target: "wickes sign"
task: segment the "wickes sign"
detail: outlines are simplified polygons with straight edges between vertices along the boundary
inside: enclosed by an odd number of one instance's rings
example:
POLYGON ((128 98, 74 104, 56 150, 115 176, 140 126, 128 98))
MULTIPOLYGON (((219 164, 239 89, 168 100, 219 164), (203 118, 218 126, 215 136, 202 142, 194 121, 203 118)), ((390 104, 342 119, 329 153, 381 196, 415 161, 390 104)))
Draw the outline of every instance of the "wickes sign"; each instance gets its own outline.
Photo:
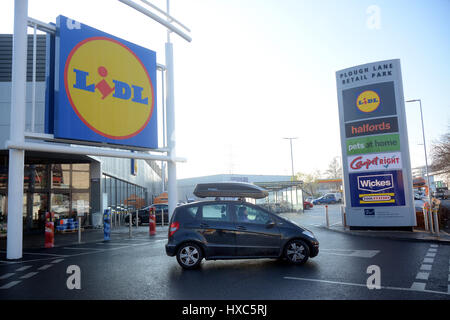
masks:
POLYGON ((416 226, 414 202, 412 196, 412 182, 406 126, 406 120, 400 66, 400 60, 388 60, 350 68, 336 72, 339 109, 340 125, 344 178, 345 203, 348 225, 361 227, 368 226, 416 226))
POLYGON ((59 46, 56 50, 59 72, 59 80, 56 86, 60 88, 56 93, 54 135, 58 138, 135 146, 147 148, 157 148, 157 138, 156 87, 156 54, 152 51, 128 42, 62 16, 58 16, 57 23, 59 46))

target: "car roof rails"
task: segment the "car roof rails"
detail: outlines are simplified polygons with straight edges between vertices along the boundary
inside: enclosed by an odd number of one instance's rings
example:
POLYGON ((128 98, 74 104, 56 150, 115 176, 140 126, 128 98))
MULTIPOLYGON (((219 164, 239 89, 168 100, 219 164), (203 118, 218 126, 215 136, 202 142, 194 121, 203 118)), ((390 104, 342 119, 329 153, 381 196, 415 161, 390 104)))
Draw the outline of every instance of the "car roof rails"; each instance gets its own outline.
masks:
POLYGON ((194 191, 194 195, 200 198, 213 197, 221 197, 244 198, 248 198, 259 199, 264 198, 268 196, 268 191, 260 187, 250 183, 240 182, 220 182, 218 183, 201 183, 197 185, 194 191))

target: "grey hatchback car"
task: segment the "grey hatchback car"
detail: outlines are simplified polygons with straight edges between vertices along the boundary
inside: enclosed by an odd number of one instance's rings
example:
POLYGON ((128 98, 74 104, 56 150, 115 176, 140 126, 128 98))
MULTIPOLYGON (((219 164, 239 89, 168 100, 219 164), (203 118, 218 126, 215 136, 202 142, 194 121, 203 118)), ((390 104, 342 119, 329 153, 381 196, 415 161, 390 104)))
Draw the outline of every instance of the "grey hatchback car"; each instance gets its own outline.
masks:
POLYGON ((317 256, 319 252, 319 243, 312 232, 300 226, 289 220, 285 219, 258 206, 244 201, 223 200, 197 202, 179 206, 175 209, 170 222, 168 236, 168 242, 165 248, 168 256, 176 256, 178 262, 184 269, 193 269, 199 266, 203 258, 207 260, 268 258, 285 259, 294 264, 300 265, 305 263, 308 259, 317 256))

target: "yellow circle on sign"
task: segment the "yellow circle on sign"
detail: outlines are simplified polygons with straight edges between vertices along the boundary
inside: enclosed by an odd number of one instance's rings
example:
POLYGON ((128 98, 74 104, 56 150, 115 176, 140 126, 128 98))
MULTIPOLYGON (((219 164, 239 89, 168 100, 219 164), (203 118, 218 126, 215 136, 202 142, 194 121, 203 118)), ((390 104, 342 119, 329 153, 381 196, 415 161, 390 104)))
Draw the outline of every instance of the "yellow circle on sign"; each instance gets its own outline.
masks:
POLYGON ((102 37, 94 37, 82 41, 71 51, 66 62, 64 75, 67 95, 74 111, 86 125, 94 131, 103 136, 114 139, 126 139, 136 135, 145 128, 151 117, 154 104, 154 96, 152 83, 146 69, 138 57, 125 45, 113 39, 102 37))
POLYGON ((375 111, 379 106, 380 104, 380 98, 376 92, 370 90, 366 90, 359 95, 356 102, 357 108, 361 111, 366 113, 375 111))

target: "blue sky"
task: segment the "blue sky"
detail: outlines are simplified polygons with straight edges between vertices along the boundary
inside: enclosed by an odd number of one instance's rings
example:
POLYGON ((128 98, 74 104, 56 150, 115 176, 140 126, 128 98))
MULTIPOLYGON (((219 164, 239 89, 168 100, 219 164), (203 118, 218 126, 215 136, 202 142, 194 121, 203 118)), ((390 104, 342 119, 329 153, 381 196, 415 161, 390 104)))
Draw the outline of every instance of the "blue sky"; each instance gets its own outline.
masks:
MULTIPOLYGON (((450 88, 450 23, 448 17, 450 10, 450 0, 414 1, 367 1, 355 0, 337 1, 261 0, 171 0, 171 14, 192 29, 193 42, 189 43, 174 35, 170 36, 174 44, 177 155, 188 158, 188 163, 178 165, 179 178, 224 173, 251 174, 291 174, 289 142, 282 137, 299 137, 293 142, 295 171, 309 172, 326 169, 333 157, 340 156, 340 143, 335 71, 356 65, 388 59, 401 59, 404 93, 405 99, 422 99, 427 146, 446 132, 450 122, 450 103, 447 94, 450 88), (379 9, 378 29, 369 28, 367 23, 372 15, 366 11, 371 5, 379 9)), ((55 21, 57 15, 62 14, 156 51, 159 64, 164 62, 164 44, 166 37, 165 29, 117 1, 72 1, 29 0, 29 15, 43 21, 55 21)), ((419 107, 417 103, 407 103, 406 108, 412 167, 424 164, 419 107)), ((0 33, 12 32, 12 1, 2 2, 0 33)), ((166 0, 152 2, 165 9, 166 0)))

